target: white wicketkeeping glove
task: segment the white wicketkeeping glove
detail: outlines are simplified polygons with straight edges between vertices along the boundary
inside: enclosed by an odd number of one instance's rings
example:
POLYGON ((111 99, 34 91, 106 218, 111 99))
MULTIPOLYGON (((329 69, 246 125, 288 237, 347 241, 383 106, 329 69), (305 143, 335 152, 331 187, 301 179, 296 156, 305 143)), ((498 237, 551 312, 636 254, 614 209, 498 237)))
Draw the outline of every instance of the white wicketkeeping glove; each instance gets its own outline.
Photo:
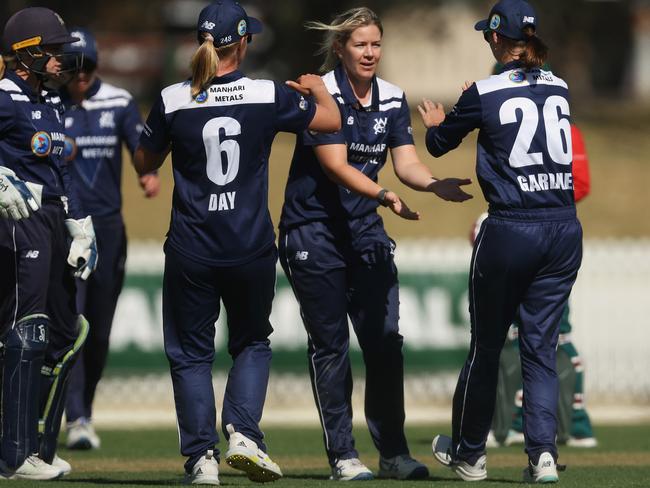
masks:
POLYGON ((8 219, 19 220, 23 218, 27 218, 41 207, 42 189, 42 185, 23 181, 16 176, 15 172, 8 168, 0 166, 0 217, 8 219))
POLYGON ((83 219, 66 219, 65 224, 72 239, 69 254, 67 260, 68 264, 75 268, 74 276, 85 281, 97 267, 98 256, 95 233, 91 216, 88 216, 83 219))

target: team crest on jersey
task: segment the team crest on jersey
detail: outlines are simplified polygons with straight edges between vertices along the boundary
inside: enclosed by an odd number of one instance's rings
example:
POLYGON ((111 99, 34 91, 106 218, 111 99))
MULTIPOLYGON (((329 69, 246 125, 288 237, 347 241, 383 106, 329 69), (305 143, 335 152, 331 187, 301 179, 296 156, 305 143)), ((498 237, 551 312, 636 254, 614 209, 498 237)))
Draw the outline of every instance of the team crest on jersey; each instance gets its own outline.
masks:
POLYGON ((115 128, 115 123, 114 112, 112 111, 102 111, 102 112, 99 119, 99 124, 100 128, 115 128))
POLYGON ((203 90, 198 94, 196 95, 195 100, 198 103, 203 103, 207 101, 208 97, 207 91, 203 90))
POLYGON ((511 81, 515 83, 519 83, 523 82, 526 78, 525 73, 522 71, 517 70, 510 73, 509 76, 510 81, 511 81))
POLYGON ((308 108, 308 104, 307 100, 303 97, 301 95, 299 103, 299 108, 304 111, 306 111, 308 108))
POLYGON ((52 141, 51 137, 47 132, 43 131, 39 131, 34 134, 32 138, 31 143, 32 150, 35 155, 39 157, 45 157, 49 155, 52 149, 52 141))
POLYGON ((388 117, 383 117, 385 118, 377 118, 374 120, 374 124, 373 128, 375 135, 386 132, 387 118, 388 117))
POLYGON ((63 154, 65 161, 73 161, 76 156, 77 152, 77 148, 75 140, 69 136, 65 136, 63 154))
POLYGON ((247 34, 247 23, 245 19, 243 19, 238 23, 237 30, 238 34, 242 37, 247 34))
POLYGON ((496 29, 500 26, 501 20, 500 16, 498 14, 494 14, 491 18, 490 20, 489 27, 492 31, 496 29))

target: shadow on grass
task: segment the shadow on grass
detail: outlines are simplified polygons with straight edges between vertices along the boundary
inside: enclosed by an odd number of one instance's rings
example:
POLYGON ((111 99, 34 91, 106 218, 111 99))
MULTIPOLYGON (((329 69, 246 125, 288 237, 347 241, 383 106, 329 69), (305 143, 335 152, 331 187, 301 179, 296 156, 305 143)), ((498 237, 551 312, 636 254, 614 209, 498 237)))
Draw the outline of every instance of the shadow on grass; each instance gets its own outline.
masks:
POLYGON ((167 478, 162 480, 150 479, 132 479, 98 478, 74 478, 72 479, 64 479, 65 483, 75 484, 79 483, 83 483, 101 485, 126 485, 149 486, 158 486, 162 485, 177 486, 182 484, 182 479, 167 478))

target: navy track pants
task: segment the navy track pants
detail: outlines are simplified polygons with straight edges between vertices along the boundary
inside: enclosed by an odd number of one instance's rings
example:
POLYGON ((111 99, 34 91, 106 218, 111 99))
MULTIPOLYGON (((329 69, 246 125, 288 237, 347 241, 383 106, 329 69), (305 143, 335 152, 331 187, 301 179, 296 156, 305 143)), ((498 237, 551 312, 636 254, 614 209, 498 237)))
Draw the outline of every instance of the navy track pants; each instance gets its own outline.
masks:
POLYGON ((581 263, 582 253, 582 229, 572 208, 532 212, 492 212, 482 226, 474 247, 469 276, 469 296, 471 320, 471 342, 469 354, 459 378, 453 400, 453 433, 454 457, 472 462, 485 452, 485 443, 490 427, 494 410, 500 353, 510 326, 518 313, 521 323, 519 336, 524 390, 524 431, 529 458, 535 462, 542 452, 548 451, 557 459, 556 437, 557 423, 558 382, 556 371, 556 353, 560 320, 581 263))

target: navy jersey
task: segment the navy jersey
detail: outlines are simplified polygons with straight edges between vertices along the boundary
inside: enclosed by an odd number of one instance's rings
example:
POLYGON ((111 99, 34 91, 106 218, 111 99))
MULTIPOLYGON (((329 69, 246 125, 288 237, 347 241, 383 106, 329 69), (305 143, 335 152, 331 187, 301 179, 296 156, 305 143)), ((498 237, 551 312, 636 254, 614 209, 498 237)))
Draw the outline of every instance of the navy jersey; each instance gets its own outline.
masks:
POLYGON ((465 135, 474 129, 479 128, 476 171, 485 198, 492 209, 529 209, 574 206, 574 197, 572 175, 572 150, 570 125, 569 94, 566 83, 551 72, 538 69, 524 70, 515 62, 505 66, 502 73, 477 82, 462 94, 458 102, 439 127, 429 128, 425 141, 429 152, 437 157, 457 147, 465 135))
POLYGON ((65 111, 64 118, 66 137, 66 146, 65 153, 71 176, 75 180, 78 195, 86 212, 95 217, 120 215, 121 203, 122 145, 124 141, 132 155, 135 151, 142 128, 142 123, 139 111, 133 97, 126 91, 96 79, 86 95, 86 99, 77 105, 72 102, 64 91, 62 95, 65 111))
POLYGON ((69 206, 69 213, 72 218, 81 218, 83 215, 63 157, 65 141, 64 128, 62 122, 63 107, 58 93, 53 91, 44 91, 38 94, 22 79, 12 71, 7 71, 4 78, 0 81, 0 164, 13 170, 20 179, 43 185, 42 201, 61 201, 64 196, 69 206))
POLYGON ((326 86, 337 101, 342 118, 342 130, 333 134, 324 134, 307 131, 298 136, 286 187, 280 227, 286 228, 306 222, 327 219, 348 220, 355 219, 376 211, 378 204, 375 200, 361 196, 331 181, 323 171, 314 153, 313 146, 332 144, 347 144, 348 163, 376 182, 380 170, 386 162, 388 149, 413 143, 410 113, 404 92, 400 88, 377 77, 373 77, 371 104, 367 107, 362 107, 353 92, 342 65, 322 76, 326 86))
POLYGON ((236 71, 215 79, 210 87, 195 98, 191 98, 189 81, 173 85, 163 90, 148 118, 140 140, 143 147, 155 153, 163 153, 171 143, 173 171, 175 183, 171 222, 166 245, 183 255, 205 264, 228 265, 241 264, 256 257, 274 245, 275 237, 268 209, 268 160, 272 142, 278 131, 300 132, 306 129, 315 115, 316 105, 305 99, 285 85, 266 80, 253 80, 236 71))

